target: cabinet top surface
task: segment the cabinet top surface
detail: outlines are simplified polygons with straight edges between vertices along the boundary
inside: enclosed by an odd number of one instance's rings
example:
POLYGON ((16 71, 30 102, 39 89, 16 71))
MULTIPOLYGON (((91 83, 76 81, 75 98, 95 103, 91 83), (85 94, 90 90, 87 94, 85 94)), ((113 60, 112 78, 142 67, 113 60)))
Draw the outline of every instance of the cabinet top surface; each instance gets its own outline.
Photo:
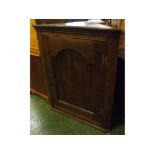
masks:
POLYGON ((89 31, 94 30, 104 31, 115 32, 120 32, 120 30, 112 27, 97 23, 92 22, 88 22, 89 21, 85 22, 72 22, 68 23, 54 24, 46 24, 34 25, 34 27, 38 30, 39 30, 43 31, 48 29, 49 30, 57 29, 58 30, 62 30, 60 29, 67 30, 91 30, 89 31))

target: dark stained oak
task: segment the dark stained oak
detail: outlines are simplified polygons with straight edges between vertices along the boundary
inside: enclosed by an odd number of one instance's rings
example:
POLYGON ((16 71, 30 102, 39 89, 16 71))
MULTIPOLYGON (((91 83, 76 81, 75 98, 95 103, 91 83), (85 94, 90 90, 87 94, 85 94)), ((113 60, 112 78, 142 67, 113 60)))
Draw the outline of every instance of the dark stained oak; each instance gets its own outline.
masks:
POLYGON ((43 68, 41 64, 40 56, 32 55, 31 53, 30 58, 30 85, 31 91, 41 96, 46 99, 48 99, 46 86, 45 77, 43 73, 43 68))
POLYGON ((53 109, 88 123, 88 124, 96 127, 106 131, 109 131, 111 127, 111 120, 113 104, 113 96, 115 84, 116 69, 118 46, 119 37, 120 31, 117 29, 99 24, 95 24, 87 22, 78 22, 80 23, 58 24, 48 24, 38 25, 34 26, 37 32, 41 54, 41 58, 45 73, 48 87, 49 101, 53 109))

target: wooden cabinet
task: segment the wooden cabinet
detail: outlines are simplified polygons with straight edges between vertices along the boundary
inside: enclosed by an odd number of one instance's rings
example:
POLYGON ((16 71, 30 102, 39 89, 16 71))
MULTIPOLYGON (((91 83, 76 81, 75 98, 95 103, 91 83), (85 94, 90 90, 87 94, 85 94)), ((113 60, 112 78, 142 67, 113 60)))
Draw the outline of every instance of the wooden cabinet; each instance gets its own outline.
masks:
POLYGON ((119 30, 113 28, 98 24, 93 24, 88 22, 80 23, 81 24, 85 24, 85 26, 77 25, 62 24, 48 25, 36 25, 35 27, 37 31, 38 36, 42 62, 44 67, 48 85, 49 101, 53 108, 58 111, 78 119, 88 124, 100 129, 108 131, 110 129, 111 125, 112 106, 115 81, 116 67, 117 54, 119 35, 119 30))

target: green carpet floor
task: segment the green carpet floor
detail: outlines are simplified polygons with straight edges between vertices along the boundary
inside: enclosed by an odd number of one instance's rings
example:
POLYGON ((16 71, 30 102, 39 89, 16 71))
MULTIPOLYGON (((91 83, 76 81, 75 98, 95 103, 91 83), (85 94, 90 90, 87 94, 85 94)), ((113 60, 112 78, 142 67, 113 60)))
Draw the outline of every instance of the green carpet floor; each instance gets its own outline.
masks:
POLYGON ((31 94, 30 97, 30 109, 31 113, 30 120, 31 125, 30 132, 31 135, 124 135, 124 126, 123 124, 118 126, 111 130, 111 132, 107 133, 105 133, 97 129, 91 127, 76 120, 70 118, 54 111, 53 111, 51 107, 47 102, 47 101, 38 96, 34 94, 31 94))

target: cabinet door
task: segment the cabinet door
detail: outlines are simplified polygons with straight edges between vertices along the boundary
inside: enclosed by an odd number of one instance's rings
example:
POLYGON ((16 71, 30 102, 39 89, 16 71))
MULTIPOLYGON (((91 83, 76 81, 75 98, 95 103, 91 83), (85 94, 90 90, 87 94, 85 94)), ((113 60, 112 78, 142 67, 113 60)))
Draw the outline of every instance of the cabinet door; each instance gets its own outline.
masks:
POLYGON ((44 54, 43 55, 46 68, 47 78, 49 85, 49 92, 52 97, 52 106, 60 110, 88 121, 93 122, 93 121, 99 124, 103 124, 104 118, 104 112, 105 84, 105 80, 107 61, 107 48, 106 41, 97 41, 85 39, 81 39, 62 37, 56 37, 48 35, 43 37, 44 54))

